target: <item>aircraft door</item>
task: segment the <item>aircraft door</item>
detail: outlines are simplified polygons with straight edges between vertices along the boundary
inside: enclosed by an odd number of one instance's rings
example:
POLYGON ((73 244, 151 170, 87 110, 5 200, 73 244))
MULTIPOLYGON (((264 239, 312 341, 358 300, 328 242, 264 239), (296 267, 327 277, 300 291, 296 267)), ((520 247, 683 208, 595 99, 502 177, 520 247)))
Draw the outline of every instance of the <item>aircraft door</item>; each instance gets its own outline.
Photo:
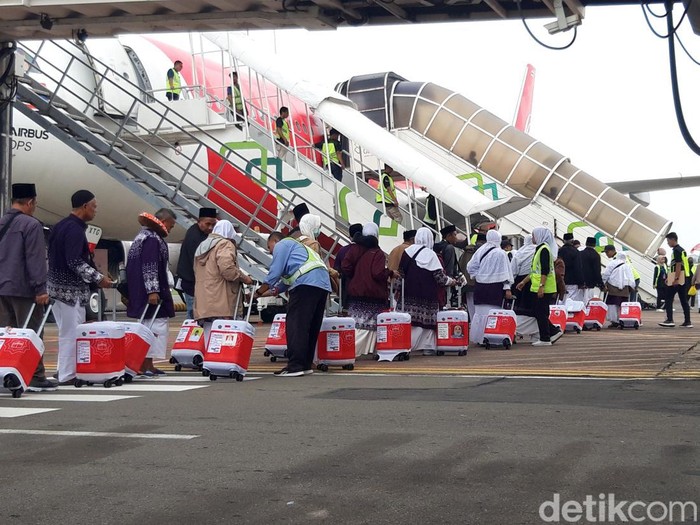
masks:
POLYGON ((125 116, 132 106, 134 98, 141 100, 141 91, 134 85, 139 85, 138 75, 126 50, 116 38, 106 39, 89 39, 85 43, 89 56, 94 59, 92 63, 95 70, 96 82, 99 87, 97 93, 101 110, 108 115, 119 117, 125 116), (104 74, 105 78, 100 85, 100 79, 104 74))

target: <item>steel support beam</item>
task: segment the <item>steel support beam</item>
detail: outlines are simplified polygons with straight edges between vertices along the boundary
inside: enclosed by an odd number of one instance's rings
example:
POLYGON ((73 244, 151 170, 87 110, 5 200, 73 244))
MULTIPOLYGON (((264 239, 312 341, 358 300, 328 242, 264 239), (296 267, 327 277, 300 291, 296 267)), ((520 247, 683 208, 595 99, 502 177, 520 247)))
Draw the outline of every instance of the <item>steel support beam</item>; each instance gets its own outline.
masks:
POLYGON ((4 214, 11 206, 12 163, 12 124, 13 98, 12 87, 14 76, 13 70, 15 42, 10 41, 0 43, 0 78, 6 79, 0 86, 0 215, 4 214), (8 52, 11 48, 14 51, 8 52))

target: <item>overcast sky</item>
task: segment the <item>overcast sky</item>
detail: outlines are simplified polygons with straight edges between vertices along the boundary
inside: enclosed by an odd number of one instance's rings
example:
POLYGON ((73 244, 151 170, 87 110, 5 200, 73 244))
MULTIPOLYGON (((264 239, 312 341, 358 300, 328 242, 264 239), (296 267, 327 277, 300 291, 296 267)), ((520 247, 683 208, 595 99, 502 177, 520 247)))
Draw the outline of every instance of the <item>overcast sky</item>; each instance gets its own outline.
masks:
MULTIPOLYGON (((331 87, 353 75, 391 70, 413 81, 430 81, 459 92, 506 120, 511 122, 526 63, 532 63, 537 69, 534 109, 530 134, 568 157, 579 167, 603 181, 665 177, 679 174, 700 176, 700 159, 684 144, 673 109, 667 42, 654 36, 647 26, 640 6, 588 9, 574 46, 565 51, 549 51, 532 40, 520 21, 354 28, 317 32, 298 30, 251 32, 250 36, 286 57, 299 69, 300 75, 331 87)), ((651 208, 672 221, 687 250, 700 241, 699 221, 700 189, 654 192, 651 208)), ((700 143, 700 70, 677 45, 681 92, 687 124, 700 143)), ((528 22, 537 36, 552 46, 568 42, 573 32, 551 36, 541 27, 552 20, 535 20, 528 22)), ((700 37, 694 35, 686 20, 678 32, 687 48, 700 61, 700 37)), ((659 32, 665 32, 665 20, 653 20, 659 32)), ((676 7, 676 21, 682 13, 681 6, 676 7)), ((655 4, 654 9, 659 14, 663 8, 655 4)))

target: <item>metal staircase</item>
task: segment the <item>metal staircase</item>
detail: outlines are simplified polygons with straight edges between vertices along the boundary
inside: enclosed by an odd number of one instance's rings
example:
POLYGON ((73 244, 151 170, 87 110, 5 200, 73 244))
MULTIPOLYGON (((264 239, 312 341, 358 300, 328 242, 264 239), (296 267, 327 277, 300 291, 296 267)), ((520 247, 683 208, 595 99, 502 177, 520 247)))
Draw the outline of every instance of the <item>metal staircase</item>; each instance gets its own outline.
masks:
MULTIPOLYGON (((174 111, 170 106, 153 100, 150 94, 117 75, 104 64, 93 58, 89 61, 82 57, 78 47, 69 41, 58 46, 67 53, 67 63, 59 67, 37 59, 41 52, 27 51, 32 57, 31 75, 19 79, 16 108, 30 119, 155 208, 171 207, 178 215, 178 223, 186 228, 195 222, 201 207, 219 208, 221 217, 232 221, 243 238, 240 247, 242 268, 256 279, 263 279, 272 258, 266 249, 266 236, 258 232, 259 226, 264 223, 275 229, 290 225, 285 221, 294 206, 304 201, 295 190, 258 167, 249 165, 248 159, 226 147, 224 143, 174 111), (100 97, 100 90, 85 90, 74 72, 76 64, 93 72, 98 87, 108 84, 130 100, 128 109, 110 107, 109 102, 100 97), (220 176, 226 166, 232 166, 241 173, 257 172, 256 182, 263 190, 262 198, 252 198, 220 176), (192 153, 182 153, 173 159, 173 144, 159 136, 159 129, 174 131, 196 147, 192 153), (216 157, 221 163, 215 172, 200 160, 202 154, 216 157), (138 123, 145 114, 157 114, 155 128, 138 123), (274 214, 262 205, 269 198, 275 199, 278 204, 274 214)), ((347 231, 347 223, 322 209, 323 232, 333 240, 324 254, 327 260, 339 242, 350 242, 342 231, 347 231)), ((48 41, 43 45, 59 45, 48 41)))

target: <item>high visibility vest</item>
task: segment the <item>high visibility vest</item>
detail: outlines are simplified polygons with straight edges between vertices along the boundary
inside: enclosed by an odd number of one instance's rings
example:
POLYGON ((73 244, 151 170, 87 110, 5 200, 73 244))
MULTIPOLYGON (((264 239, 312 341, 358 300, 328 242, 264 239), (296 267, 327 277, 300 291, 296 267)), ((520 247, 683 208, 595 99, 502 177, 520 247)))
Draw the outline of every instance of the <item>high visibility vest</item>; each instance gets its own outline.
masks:
POLYGON ((166 82, 167 92, 179 95, 181 91, 181 78, 179 73, 172 68, 169 68, 168 72, 172 71, 174 74, 173 78, 171 79, 166 75, 166 82), (170 79, 174 87, 170 88, 170 79))
MULTIPOLYGON (((289 126, 286 120, 287 119, 282 119, 283 123, 281 131, 282 136, 289 144, 290 138, 290 131, 289 126)), ((275 121, 276 123, 276 118, 275 121)))
POLYGON ((547 250, 550 256, 549 267, 549 272, 546 278, 543 291, 547 294, 556 293, 556 276, 554 270, 554 263, 548 244, 543 244, 535 253, 532 264, 530 277, 531 281, 530 292, 538 293, 541 282, 541 264, 540 257, 543 250, 547 250))
POLYGON ((338 154, 334 142, 329 141, 322 144, 323 162, 324 167, 328 165, 328 160, 329 160, 337 164, 340 164, 338 154))
MULTIPOLYGON (((690 277, 691 275, 689 263, 689 259, 684 249, 681 254, 684 274, 686 278, 690 277)), ((671 266, 671 272, 675 272, 675 262, 673 262, 671 266)))
POLYGON ((312 249, 295 239, 293 239, 307 251, 307 259, 293 274, 286 276, 282 276, 280 280, 287 286, 292 286, 297 279, 303 275, 312 271, 313 270, 321 268, 328 270, 324 262, 319 255, 312 249))
POLYGON ((388 179, 391 193, 395 196, 395 187, 393 179, 389 174, 383 172, 380 174, 379 185, 379 192, 376 196, 376 202, 381 203, 383 202, 387 204, 396 205, 393 199, 389 194, 384 185, 384 178, 388 179))
POLYGON ((234 104, 235 110, 239 113, 243 113, 243 101, 240 89, 240 87, 236 85, 233 85, 233 94, 234 104))
POLYGON ((666 270, 666 277, 668 274, 668 268, 664 265, 657 265, 657 272, 656 281, 653 285, 658 288, 660 284, 661 285, 663 286, 662 282, 663 283, 665 283, 666 278, 665 280, 664 274, 661 270, 666 270))
POLYGON ((626 261, 629 265, 631 269, 633 276, 634 280, 640 279, 640 275, 638 271, 635 268, 629 256, 627 254, 626 259, 626 261))

